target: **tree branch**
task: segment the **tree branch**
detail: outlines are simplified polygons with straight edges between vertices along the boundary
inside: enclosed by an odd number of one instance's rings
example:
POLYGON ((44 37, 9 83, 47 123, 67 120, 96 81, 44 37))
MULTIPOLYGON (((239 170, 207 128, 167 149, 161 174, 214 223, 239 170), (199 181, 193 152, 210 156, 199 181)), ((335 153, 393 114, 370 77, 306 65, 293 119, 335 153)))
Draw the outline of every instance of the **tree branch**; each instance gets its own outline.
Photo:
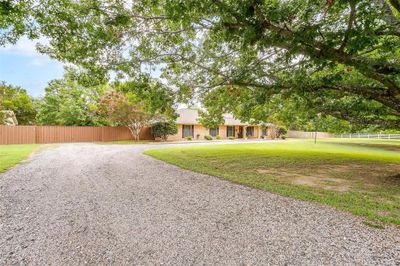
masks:
POLYGON ((347 44, 348 41, 350 37, 351 32, 353 27, 353 23, 354 23, 356 18, 356 14, 355 3, 351 1, 350 2, 350 11, 348 23, 344 38, 341 45, 339 49, 339 52, 342 52, 347 44))
POLYGON ((399 12, 400 12, 400 1, 398 0, 389 0, 390 4, 399 12))

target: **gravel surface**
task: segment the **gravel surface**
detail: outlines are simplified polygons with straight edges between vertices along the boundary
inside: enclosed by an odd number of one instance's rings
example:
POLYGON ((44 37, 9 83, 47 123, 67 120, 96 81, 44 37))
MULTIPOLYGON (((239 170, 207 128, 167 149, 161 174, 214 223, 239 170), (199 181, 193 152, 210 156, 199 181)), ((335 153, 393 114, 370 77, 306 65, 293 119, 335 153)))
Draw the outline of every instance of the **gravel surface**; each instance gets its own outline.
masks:
POLYGON ((392 227, 382 230, 369 227, 362 223, 362 219, 323 206, 296 200, 230 183, 213 177, 182 170, 142 154, 143 149, 158 147, 154 145, 110 145, 88 144, 65 144, 45 149, 34 155, 26 162, 0 175, 0 265, 27 264, 75 265, 79 264, 182 265, 341 265, 351 264, 364 265, 400 265, 400 229, 392 227))

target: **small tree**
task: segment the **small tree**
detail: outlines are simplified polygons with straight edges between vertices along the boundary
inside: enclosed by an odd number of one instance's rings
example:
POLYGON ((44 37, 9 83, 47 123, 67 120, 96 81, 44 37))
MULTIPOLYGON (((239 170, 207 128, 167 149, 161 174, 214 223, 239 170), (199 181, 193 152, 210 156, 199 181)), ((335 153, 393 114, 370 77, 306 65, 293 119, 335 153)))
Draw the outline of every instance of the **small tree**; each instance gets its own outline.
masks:
POLYGON ((287 129, 284 127, 277 127, 276 130, 276 137, 279 138, 283 138, 287 133, 287 129))
POLYGON ((169 122, 157 122, 151 125, 151 132, 154 137, 159 137, 166 141, 169 135, 172 135, 177 134, 178 131, 176 123, 172 121, 167 121, 169 122))
POLYGON ((128 127, 132 135, 134 140, 139 140, 140 132, 143 127, 149 124, 152 117, 149 113, 145 111, 143 106, 139 103, 131 103, 128 99, 123 93, 113 91, 106 94, 106 95, 101 98, 100 104, 99 111, 104 115, 115 125, 124 126, 128 127))

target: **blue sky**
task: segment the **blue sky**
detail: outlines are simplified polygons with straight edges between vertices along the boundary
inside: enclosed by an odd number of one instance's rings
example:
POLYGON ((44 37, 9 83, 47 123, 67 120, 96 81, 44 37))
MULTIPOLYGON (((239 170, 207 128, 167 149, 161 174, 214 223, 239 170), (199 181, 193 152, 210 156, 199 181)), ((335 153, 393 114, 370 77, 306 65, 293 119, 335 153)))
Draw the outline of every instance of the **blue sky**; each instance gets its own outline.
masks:
POLYGON ((20 86, 26 89, 31 96, 40 96, 44 94, 44 89, 49 81, 53 79, 62 77, 64 72, 62 63, 59 62, 37 52, 35 46, 37 42, 46 43, 46 40, 39 40, 31 41, 26 38, 22 38, 14 45, 8 45, 5 47, 0 47, 0 81, 4 81, 10 84, 20 86))

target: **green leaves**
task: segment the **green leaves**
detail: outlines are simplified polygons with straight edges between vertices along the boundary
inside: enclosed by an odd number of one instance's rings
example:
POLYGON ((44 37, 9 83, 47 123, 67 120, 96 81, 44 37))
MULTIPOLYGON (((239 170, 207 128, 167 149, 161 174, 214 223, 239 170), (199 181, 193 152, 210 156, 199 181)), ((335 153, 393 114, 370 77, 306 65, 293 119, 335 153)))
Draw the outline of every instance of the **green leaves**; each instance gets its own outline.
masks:
POLYGON ((149 78, 145 76, 138 78, 140 79, 123 82, 116 84, 117 90, 125 93, 131 103, 141 103, 146 111, 153 115, 160 114, 166 117, 171 119, 176 118, 175 108, 175 95, 173 91, 168 87, 159 82, 154 81, 149 78))
POLYGON ((11 85, 6 84, 5 82, 0 82, 0 110, 10 110, 14 112, 20 125, 25 125, 34 124, 35 120, 36 110, 34 100, 28 95, 26 91, 20 87, 15 87, 11 85))
POLYGON ((79 126, 90 126, 107 125, 109 121, 98 115, 98 102, 102 94, 104 94, 107 89, 107 85, 87 86, 83 86, 77 78, 76 73, 71 72, 67 72, 63 79, 55 80, 51 81, 45 92, 45 96, 39 101, 38 107, 37 122, 43 125, 56 125, 79 126))
POLYGON ((152 124, 151 127, 151 133, 154 137, 158 138, 162 138, 165 142, 166 141, 169 135, 174 135, 178 133, 178 131, 177 124, 173 121, 169 121, 165 122, 157 122, 152 124))
MULTIPOLYGON (((135 85, 132 93, 150 100, 149 112, 161 109, 166 112, 174 99, 187 100, 193 96, 210 94, 211 98, 218 96, 226 102, 217 104, 222 108, 230 107, 234 111, 245 106, 255 111, 243 111, 245 118, 253 114, 258 120, 275 95, 283 101, 292 97, 299 97, 308 102, 315 97, 319 99, 319 106, 350 97, 364 101, 374 107, 377 102, 386 114, 368 122, 388 126, 393 123, 380 123, 389 117, 398 119, 400 111, 400 33, 397 0, 389 1, 378 0, 342 1, 295 0, 281 1, 276 0, 256 1, 251 0, 227 1, 195 0, 191 1, 151 0, 126 3, 117 0, 101 1, 65 1, 40 1, 41 5, 37 6, 32 2, 11 3, 11 7, 3 6, 9 16, 2 16, 0 28, 9 30, 3 34, 5 40, 14 40, 23 33, 30 32, 43 34, 50 39, 50 46, 41 50, 56 58, 84 67, 99 80, 111 71, 128 80, 142 77, 145 67, 151 65, 156 67, 167 86, 158 82, 148 82, 147 90, 135 85), (242 94, 235 99, 218 88, 235 87, 242 94), (177 89, 163 94, 163 89, 172 88, 177 89), (163 107, 162 100, 167 99, 168 104, 163 107)), ((360 106, 347 104, 346 113, 332 112, 327 108, 317 108, 328 114, 354 122, 353 115, 359 120, 360 106)))

